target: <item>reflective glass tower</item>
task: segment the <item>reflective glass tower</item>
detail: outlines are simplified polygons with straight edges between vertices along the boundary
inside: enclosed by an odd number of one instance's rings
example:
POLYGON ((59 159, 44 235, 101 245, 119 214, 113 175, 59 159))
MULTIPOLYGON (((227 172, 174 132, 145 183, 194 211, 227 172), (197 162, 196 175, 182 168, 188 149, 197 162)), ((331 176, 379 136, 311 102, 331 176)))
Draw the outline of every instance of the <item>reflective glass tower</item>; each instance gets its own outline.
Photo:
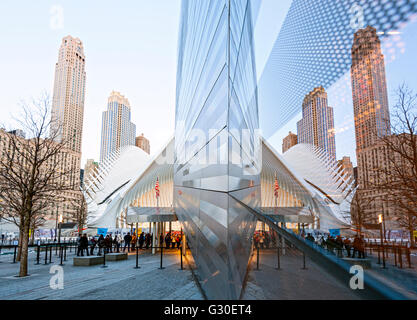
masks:
POLYGON ((136 125, 131 122, 131 108, 128 99, 126 98, 118 92, 113 91, 108 100, 108 107, 107 111, 104 111, 102 117, 101 151, 100 158, 100 162, 102 162, 115 151, 121 149, 122 147, 135 145, 136 129, 136 125))
POLYGON ((327 94, 323 87, 317 87, 304 98, 302 109, 302 119, 297 123, 298 143, 302 143, 311 144, 319 147, 322 149, 334 160, 336 159, 336 152, 334 128, 334 119, 333 108, 328 106, 328 101, 327 94))
POLYGON ((260 173, 261 161, 256 76, 253 47, 251 1, 247 0, 184 0, 182 6, 182 19, 179 42, 179 55, 177 85, 174 186, 174 202, 177 215, 184 227, 203 288, 209 298, 236 299, 240 296, 250 254, 252 237, 257 219, 242 204, 255 208, 260 206, 260 173))

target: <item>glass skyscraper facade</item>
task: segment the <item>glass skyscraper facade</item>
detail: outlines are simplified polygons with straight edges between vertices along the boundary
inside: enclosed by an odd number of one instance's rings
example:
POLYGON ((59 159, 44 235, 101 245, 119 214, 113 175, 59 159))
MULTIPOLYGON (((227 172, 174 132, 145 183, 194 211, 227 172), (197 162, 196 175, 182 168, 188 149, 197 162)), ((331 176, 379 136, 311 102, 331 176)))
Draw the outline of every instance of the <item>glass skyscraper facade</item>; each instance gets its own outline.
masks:
POLYGON ((260 207, 261 140, 258 131, 259 127, 256 76, 253 45, 251 0, 237 0, 208 1, 204 0, 184 0, 182 6, 182 18, 179 42, 179 56, 177 82, 174 190, 174 204, 177 215, 184 227, 203 288, 209 298, 236 299, 240 296, 251 250, 251 242, 257 219, 243 207, 242 203, 254 208, 260 207))
POLYGON ((118 92, 112 92, 108 100, 108 110, 104 112, 103 111, 102 122, 101 149, 100 162, 103 162, 109 155, 125 146, 135 146, 136 130, 136 125, 131 122, 131 108, 128 99, 123 96, 118 92))
POLYGON ((336 160, 336 152, 333 108, 328 106, 328 99, 327 94, 323 87, 316 88, 305 97, 302 108, 302 119, 297 124, 298 143, 302 143, 314 145, 322 149, 334 160, 336 160))

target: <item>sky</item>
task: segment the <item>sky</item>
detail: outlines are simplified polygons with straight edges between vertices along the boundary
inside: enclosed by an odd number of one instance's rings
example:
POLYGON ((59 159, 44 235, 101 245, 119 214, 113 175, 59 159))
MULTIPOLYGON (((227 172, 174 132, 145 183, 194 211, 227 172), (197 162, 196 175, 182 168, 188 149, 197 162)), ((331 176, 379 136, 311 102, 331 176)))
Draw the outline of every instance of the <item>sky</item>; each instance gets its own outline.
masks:
MULTIPOLYGON (((0 113, 1 123, 9 123, 12 115, 18 114, 20 101, 38 97, 46 91, 52 98, 55 65, 62 38, 68 35, 80 38, 83 42, 86 59, 86 93, 84 121, 82 167, 88 158, 99 159, 102 112, 106 110, 108 97, 112 90, 119 91, 129 99, 132 109, 132 120, 137 126, 137 135, 144 133, 151 143, 151 154, 158 152, 174 133, 175 121, 175 100, 177 57, 177 48, 181 0, 125 0, 121 2, 106 0, 63 0, 59 1, 1 0, 0 5, 0 83, 1 92, 0 113)), ((405 80, 417 93, 417 58, 417 22, 410 24, 397 35, 384 42, 390 104, 394 103, 394 89, 405 80)), ((258 80, 262 72, 292 0, 261 0, 254 30, 254 41, 258 80)), ((355 161, 353 111, 349 73, 328 91, 329 103, 335 110, 336 146, 338 159, 348 154, 355 161)), ((300 114, 277 131, 268 141, 280 152, 282 140, 290 130, 296 133, 296 123, 300 118, 300 114)))
POLYGON ((144 133, 151 142, 151 153, 157 152, 174 132, 176 69, 178 32, 180 9, 180 0, 124 0, 122 6, 119 2, 104 0, 72 1, 46 1, 20 0, 16 1, 2 0, 0 4, 0 39, 2 43, 0 53, 0 85, 1 91, 0 116, 2 123, 9 123, 11 115, 17 114, 21 100, 29 101, 46 91, 52 98, 55 67, 62 38, 69 34, 82 40, 86 57, 86 91, 82 155, 82 168, 88 158, 99 159, 102 112, 106 110, 108 98, 112 90, 119 91, 129 99, 132 109, 132 121, 137 125, 137 135, 144 133), (61 11, 63 19, 59 18, 61 11))
MULTIPOLYGON (((91 0, 87 1, 73 0, 49 1, 17 0, 19 1, 4 0, 0 1, 0 38, 2 45, 0 52, 0 88, 3 88, 0 109, 1 123, 10 123, 12 116, 18 115, 21 101, 29 101, 47 92, 52 99, 55 67, 62 38, 68 35, 80 38, 83 43, 86 57, 86 90, 84 122, 82 146, 82 168, 88 158, 99 159, 101 135, 101 114, 106 110, 108 97, 112 90, 119 91, 129 99, 132 111, 132 121, 136 124, 138 136, 142 133, 151 141, 151 154, 158 152, 174 133, 175 121, 175 100, 177 57, 177 47, 181 0, 124 0, 122 5, 118 2, 106 0, 91 0)), ((262 70, 289 6, 291 0, 263 0, 259 12, 255 43, 257 62, 262 70)))

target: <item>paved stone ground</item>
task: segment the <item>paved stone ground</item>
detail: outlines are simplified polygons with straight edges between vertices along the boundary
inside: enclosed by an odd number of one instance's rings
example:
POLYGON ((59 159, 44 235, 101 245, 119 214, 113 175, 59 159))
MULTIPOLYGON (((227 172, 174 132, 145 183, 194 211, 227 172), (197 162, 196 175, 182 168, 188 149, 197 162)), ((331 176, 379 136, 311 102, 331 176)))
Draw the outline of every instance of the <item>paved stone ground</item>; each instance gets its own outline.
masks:
MULTIPOLYGON (((139 258, 141 269, 135 270, 135 255, 130 255, 128 261, 108 262, 108 269, 100 266, 86 267, 74 267, 71 262, 75 252, 68 254, 68 259, 64 267, 64 290, 52 290, 48 284, 53 275, 49 273, 51 266, 59 264, 59 259, 54 252, 51 265, 43 265, 45 255, 41 255, 40 265, 35 265, 36 253, 30 252, 29 271, 31 277, 23 278, 15 278, 18 272, 19 264, 12 264, 14 254, 8 254, 4 249, 0 258, 0 300, 62 300, 66 299, 81 300, 197 300, 204 299, 192 277, 192 273, 184 261, 187 270, 180 271, 179 256, 178 251, 170 253, 164 253, 164 269, 159 271, 160 261, 160 255, 153 256, 148 253, 141 254, 139 258)), ((260 253, 260 271, 256 271, 256 254, 252 257, 248 281, 243 297, 244 300, 309 300, 313 299, 326 300, 355 300, 359 297, 346 285, 329 275, 310 260, 306 260, 307 270, 302 270, 303 263, 301 254, 296 249, 288 249, 286 255, 281 258, 281 270, 276 270, 277 259, 275 250, 265 250, 260 253)), ((393 266, 391 260, 387 264, 388 269, 382 269, 374 255, 372 269, 366 271, 371 273, 382 281, 403 291, 417 294, 417 269, 401 269, 393 266)))
MULTIPOLYGON (((191 271, 188 269, 181 271, 178 250, 173 253, 164 253, 163 265, 165 269, 159 271, 160 261, 160 255, 153 256, 147 253, 140 255, 139 260, 140 269, 134 269, 135 263, 135 255, 130 255, 127 261, 107 262, 108 268, 101 268, 101 266, 83 267, 73 267, 72 262, 73 253, 69 255, 64 267, 64 290, 51 290, 49 283, 53 274, 49 273, 51 266, 59 264, 59 258, 53 254, 51 265, 35 265, 36 253, 30 253, 29 272, 32 276, 25 278, 16 278, 15 276, 18 272, 19 264, 12 264, 13 255, 0 255, 0 300, 161 300, 165 299, 172 300, 198 300, 203 298, 192 277, 191 271)), ((45 260, 41 259, 41 264, 45 260)))
POLYGON ((348 286, 348 284, 343 284, 338 280, 328 274, 310 260, 306 258, 306 270, 302 270, 303 264, 302 256, 296 249, 286 249, 286 256, 281 256, 281 270, 276 270, 277 264, 277 255, 276 250, 261 250, 259 271, 256 270, 256 254, 252 256, 251 267, 248 278, 248 283, 243 296, 243 300, 257 300, 261 299, 274 300, 356 300, 360 298, 348 286))
POLYGON ((417 300, 417 256, 415 250, 410 257, 411 263, 411 268, 410 268, 406 258, 403 254, 403 268, 399 268, 399 264, 397 261, 397 266, 395 266, 395 262, 394 255, 390 253, 386 261, 386 269, 383 269, 382 260, 382 255, 381 258, 381 264, 378 264, 378 256, 374 252, 371 256, 368 252, 366 257, 372 260, 372 269, 365 271, 370 273, 379 280, 384 283, 395 288, 399 291, 407 295, 411 295, 410 297, 417 300))

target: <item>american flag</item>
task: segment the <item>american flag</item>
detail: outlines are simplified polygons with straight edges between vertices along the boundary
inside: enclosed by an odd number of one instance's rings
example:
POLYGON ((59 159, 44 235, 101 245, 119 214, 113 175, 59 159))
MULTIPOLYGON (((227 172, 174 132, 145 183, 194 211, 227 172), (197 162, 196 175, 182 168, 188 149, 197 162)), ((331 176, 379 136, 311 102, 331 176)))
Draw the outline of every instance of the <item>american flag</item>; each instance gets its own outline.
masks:
POLYGON ((160 197, 159 181, 159 178, 157 178, 156 184, 155 186, 156 198, 160 197))
POLYGON ((278 198, 279 192, 280 187, 279 186, 277 178, 277 176, 275 176, 274 190, 274 194, 276 198, 278 198))

